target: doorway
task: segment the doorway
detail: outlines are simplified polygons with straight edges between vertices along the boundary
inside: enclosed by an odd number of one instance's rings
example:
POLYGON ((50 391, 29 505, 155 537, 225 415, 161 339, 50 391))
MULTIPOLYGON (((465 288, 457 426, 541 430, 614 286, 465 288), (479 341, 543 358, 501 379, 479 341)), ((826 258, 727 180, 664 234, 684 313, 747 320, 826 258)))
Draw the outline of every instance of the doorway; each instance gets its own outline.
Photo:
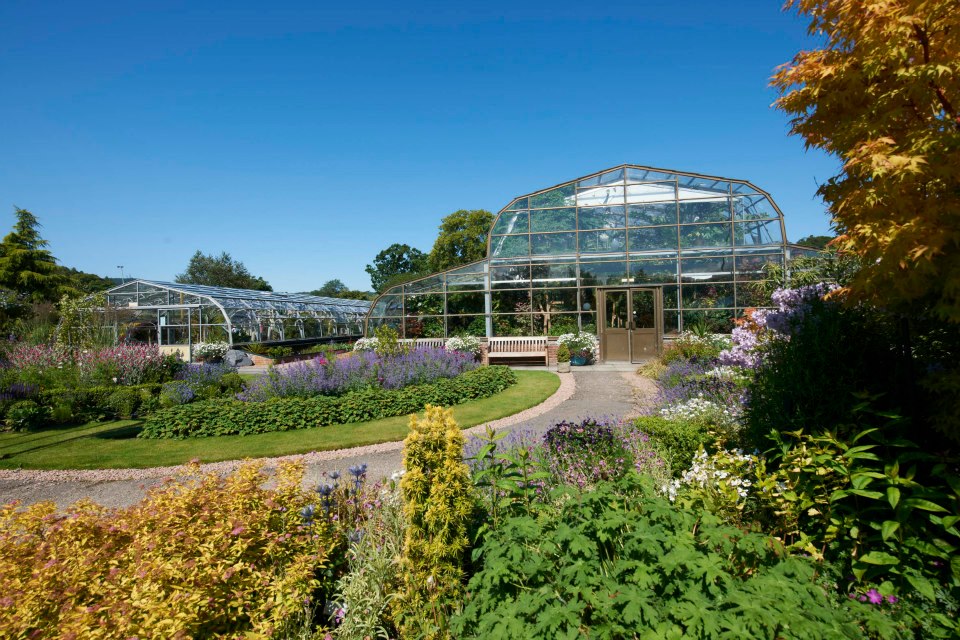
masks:
POLYGON ((639 363, 656 356, 660 353, 662 338, 662 291, 658 288, 599 289, 601 361, 606 362, 622 362, 639 363))

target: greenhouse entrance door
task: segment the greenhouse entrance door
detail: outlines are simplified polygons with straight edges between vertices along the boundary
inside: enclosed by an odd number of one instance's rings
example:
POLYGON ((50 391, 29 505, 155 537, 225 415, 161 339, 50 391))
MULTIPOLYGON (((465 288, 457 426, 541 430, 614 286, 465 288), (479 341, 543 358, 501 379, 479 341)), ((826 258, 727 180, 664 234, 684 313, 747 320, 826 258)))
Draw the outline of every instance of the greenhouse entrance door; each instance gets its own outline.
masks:
POLYGON ((623 289, 600 289, 600 336, 601 358, 603 362, 623 362, 638 363, 660 354, 662 327, 662 301, 660 288, 625 288, 623 289))

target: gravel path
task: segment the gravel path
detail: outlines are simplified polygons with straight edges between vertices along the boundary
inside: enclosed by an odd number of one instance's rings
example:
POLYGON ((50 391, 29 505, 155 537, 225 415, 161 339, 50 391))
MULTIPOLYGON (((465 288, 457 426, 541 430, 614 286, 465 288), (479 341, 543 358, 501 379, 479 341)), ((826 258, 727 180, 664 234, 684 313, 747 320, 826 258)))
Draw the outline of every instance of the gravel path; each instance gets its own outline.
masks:
MULTIPOLYGON (((145 469, 115 469, 78 471, 0 470, 0 504, 15 500, 28 504, 48 500, 55 502, 61 508, 84 497, 108 507, 126 506, 139 501, 149 488, 196 474, 195 467, 177 466, 145 469)), ((651 402, 657 391, 653 382, 632 372, 586 370, 561 375, 561 384, 557 392, 541 404, 514 415, 466 430, 466 434, 483 433, 488 425, 498 430, 520 428, 540 434, 560 420, 599 415, 618 416, 634 416, 651 402)), ((269 469, 286 460, 301 460, 306 464, 305 483, 314 486, 328 472, 363 463, 368 465, 368 475, 372 478, 387 477, 401 468, 402 442, 391 442, 343 450, 327 451, 265 459, 264 464, 269 469)), ((200 472, 229 473, 243 461, 227 461, 200 465, 200 472)))

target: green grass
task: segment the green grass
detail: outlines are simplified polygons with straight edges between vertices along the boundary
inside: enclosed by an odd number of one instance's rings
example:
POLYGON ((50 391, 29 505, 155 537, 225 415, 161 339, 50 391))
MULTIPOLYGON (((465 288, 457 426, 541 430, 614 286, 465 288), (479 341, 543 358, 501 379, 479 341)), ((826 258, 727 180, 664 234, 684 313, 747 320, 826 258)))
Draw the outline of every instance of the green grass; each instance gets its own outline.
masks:
MULTIPOLYGON (((141 422, 134 420, 118 421, 52 429, 31 433, 0 433, 0 468, 61 469, 138 468, 181 464, 195 458, 208 462, 256 457, 272 457, 313 451, 338 449, 401 440, 407 435, 409 418, 400 416, 363 423, 334 425, 318 428, 244 436, 228 436, 179 440, 147 440, 135 438, 141 422)), ((519 383, 492 397, 469 402, 454 407, 454 414, 458 423, 465 428, 514 414, 541 402, 554 393, 559 385, 559 377, 549 371, 516 371, 519 383)))

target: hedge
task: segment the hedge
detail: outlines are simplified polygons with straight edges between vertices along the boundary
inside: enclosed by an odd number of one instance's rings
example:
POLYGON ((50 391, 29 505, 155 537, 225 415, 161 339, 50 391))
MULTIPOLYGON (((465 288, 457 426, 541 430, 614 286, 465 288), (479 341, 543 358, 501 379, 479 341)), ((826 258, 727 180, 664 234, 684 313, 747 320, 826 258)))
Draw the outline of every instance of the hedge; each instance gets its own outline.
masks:
POLYGON ((422 410, 426 404, 448 406, 491 396, 516 383, 516 374, 506 366, 486 366, 463 374, 455 378, 444 378, 427 385, 412 385, 398 390, 387 390, 375 388, 334 396, 275 398, 262 402, 244 402, 237 400, 207 400, 161 410, 151 415, 144 423, 139 438, 183 438, 231 435, 243 435, 300 429, 336 424, 363 422, 383 418, 410 414, 422 410))

